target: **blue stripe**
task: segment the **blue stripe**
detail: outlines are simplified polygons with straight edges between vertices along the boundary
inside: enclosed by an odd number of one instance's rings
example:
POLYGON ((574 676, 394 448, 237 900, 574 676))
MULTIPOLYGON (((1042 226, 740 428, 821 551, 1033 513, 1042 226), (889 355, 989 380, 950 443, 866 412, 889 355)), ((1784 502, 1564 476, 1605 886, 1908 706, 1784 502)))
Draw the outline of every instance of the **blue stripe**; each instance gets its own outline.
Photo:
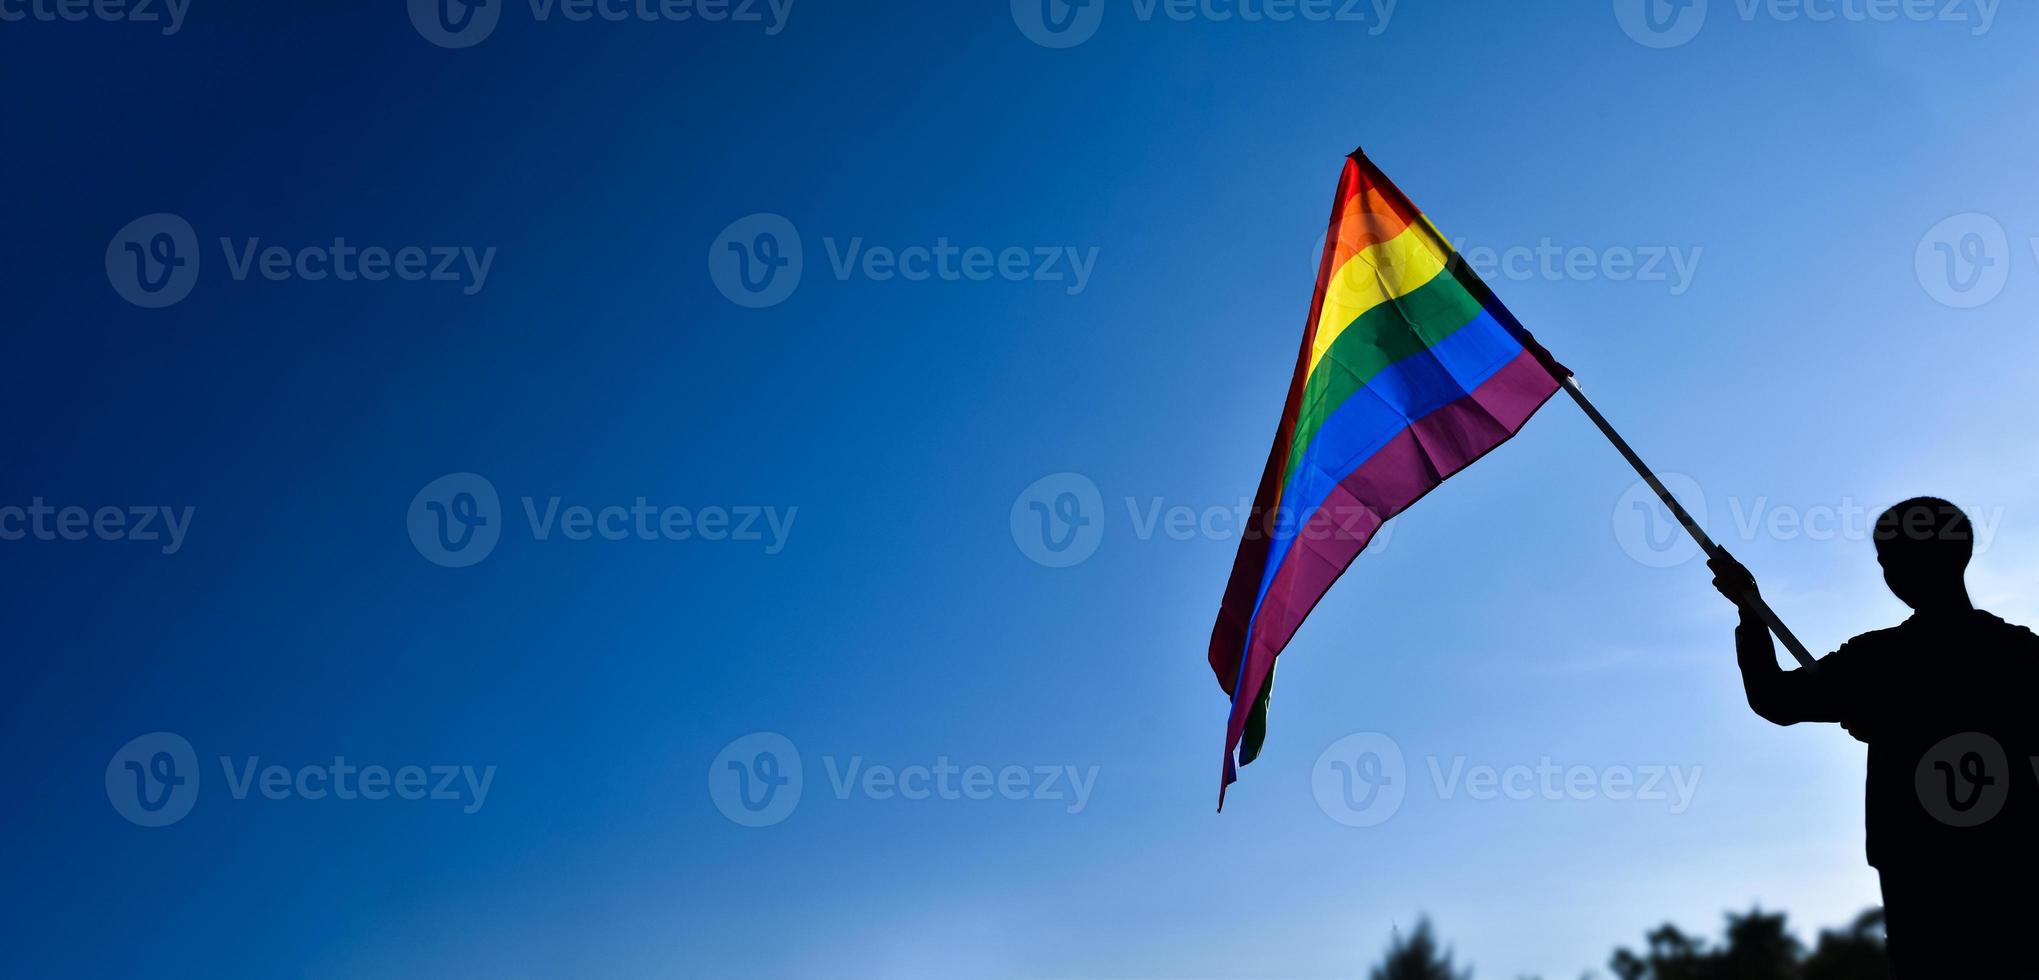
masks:
POLYGON ((1337 485, 1417 419, 1464 397, 1524 352, 1524 346, 1487 311, 1431 347, 1385 368, 1335 410, 1317 432, 1282 494, 1268 560, 1256 597, 1253 618, 1295 538, 1337 485))

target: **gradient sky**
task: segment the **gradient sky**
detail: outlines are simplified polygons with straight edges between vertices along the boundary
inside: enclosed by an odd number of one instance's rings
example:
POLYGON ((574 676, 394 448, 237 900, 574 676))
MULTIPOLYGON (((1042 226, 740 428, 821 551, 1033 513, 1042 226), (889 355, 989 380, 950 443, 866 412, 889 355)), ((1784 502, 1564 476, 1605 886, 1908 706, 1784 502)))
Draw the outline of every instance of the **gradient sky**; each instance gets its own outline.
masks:
POLYGON ((1287 385, 1339 158, 1361 144, 1465 250, 1580 250, 1580 264, 1503 263, 1492 284, 1654 464, 1696 486, 1714 532, 1755 569, 1777 609, 1818 650, 1903 616, 1879 582, 1859 516, 1915 492, 1955 498, 1993 528, 1971 578, 1980 602, 2017 621, 2038 619, 2039 499, 2028 416, 2039 287, 2039 143, 2019 122, 2039 76, 2032 11, 2007 5, 1964 23, 1869 20, 1874 4, 1815 4, 1831 20, 1717 0, 1694 36, 1630 34, 1632 5, 1405 1, 1355 20, 1247 20, 1106 0, 1082 44, 1039 45, 1023 3, 794 4, 782 23, 569 19, 570 6, 504 1, 491 34, 461 50, 433 44, 396 0, 322 7, 192 0, 179 25, 52 19, 5 0, 0 69, 15 95, 0 118, 0 263, 7 281, 0 506, 194 508, 183 541, 3 539, 8 667, 0 712, 13 766, 2 972, 25 976, 1352 977, 1425 912, 1482 977, 1572 978, 1666 919, 1712 934, 1726 909, 1782 907, 1808 937, 1878 900, 1860 848, 1862 749, 1837 729, 1773 729, 1742 704, 1725 607, 1698 563, 1654 551, 1624 463, 1562 398, 1512 442, 1420 504, 1346 575, 1286 651, 1267 750, 1214 814, 1226 703, 1203 656, 1237 538, 1224 520, 1176 537, 1146 516, 1234 508, 1256 483, 1287 385), (228 767, 328 765, 496 767, 484 802, 233 796, 228 767), (332 245, 496 250, 481 283, 234 277, 237 249, 332 245), (559 506, 798 509, 782 541, 538 538, 523 513, 559 506), (1430 768, 1538 766, 1673 767, 1698 779, 1691 799, 1485 799, 1439 790, 1430 768), (837 797, 830 769, 949 765, 1095 772, 1086 800, 837 797), (1095 255, 1085 281, 880 277, 832 258, 943 245, 1095 255), (1339 824, 1312 791, 1327 746, 1382 732, 1406 759, 1405 803, 1376 827, 1339 824), (125 820, 105 777, 131 739, 159 731, 192 745, 201 779, 189 814, 164 828, 125 820), (406 530, 422 488, 468 472, 500 493, 499 545, 470 568, 442 568, 406 530), (200 265, 188 297, 156 310, 115 289, 122 228, 162 211, 194 228, 200 265), (725 746, 760 731, 789 739, 805 772, 798 807, 766 828, 724 818, 725 746), (742 307, 717 288, 728 228, 779 214, 803 245, 799 286, 773 306, 742 307), (1061 472, 1096 486, 1096 553, 1063 569, 1030 561, 1024 491, 1061 472), (1655 251, 1686 257, 1688 275, 1604 276, 1655 251))

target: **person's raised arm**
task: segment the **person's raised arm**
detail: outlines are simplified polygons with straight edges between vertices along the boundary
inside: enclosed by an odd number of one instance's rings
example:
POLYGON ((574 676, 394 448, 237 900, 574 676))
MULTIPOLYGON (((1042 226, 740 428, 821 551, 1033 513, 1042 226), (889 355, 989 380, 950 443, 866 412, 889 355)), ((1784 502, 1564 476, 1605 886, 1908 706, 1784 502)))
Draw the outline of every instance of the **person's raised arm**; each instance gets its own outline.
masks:
MULTIPOLYGON (((1832 693, 1817 671, 1805 669, 1785 671, 1778 666, 1774 641, 1763 621, 1744 607, 1735 634, 1737 655, 1749 704, 1758 715, 1777 725, 1790 725, 1805 721, 1836 722, 1841 720, 1832 693)), ((1752 574, 1724 550, 1708 563, 1715 576, 1713 585, 1740 608, 1739 596, 1758 590, 1752 574)))

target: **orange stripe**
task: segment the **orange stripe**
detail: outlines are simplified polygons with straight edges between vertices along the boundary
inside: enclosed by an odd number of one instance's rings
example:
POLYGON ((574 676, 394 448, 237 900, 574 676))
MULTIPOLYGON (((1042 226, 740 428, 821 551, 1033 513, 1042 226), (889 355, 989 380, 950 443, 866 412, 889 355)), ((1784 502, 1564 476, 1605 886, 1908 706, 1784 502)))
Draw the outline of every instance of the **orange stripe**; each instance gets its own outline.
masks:
POLYGON ((1421 215, 1406 212, 1393 196, 1384 192, 1361 167, 1353 165, 1347 167, 1341 178, 1341 202, 1327 231, 1333 250, 1331 270, 1338 271, 1354 256, 1370 247, 1393 240, 1412 224, 1423 221, 1421 215))

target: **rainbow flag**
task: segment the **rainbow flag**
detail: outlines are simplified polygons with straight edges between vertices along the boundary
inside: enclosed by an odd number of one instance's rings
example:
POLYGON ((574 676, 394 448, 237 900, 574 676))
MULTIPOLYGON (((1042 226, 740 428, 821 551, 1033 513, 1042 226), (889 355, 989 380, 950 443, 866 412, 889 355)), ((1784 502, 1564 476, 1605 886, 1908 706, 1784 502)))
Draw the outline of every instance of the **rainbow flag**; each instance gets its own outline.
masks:
POLYGON ((1246 534, 1238 552, 1209 647, 1209 661, 1231 702, 1219 807, 1239 765, 1253 761, 1261 747, 1275 661, 1307 615, 1385 522, 1516 433, 1570 374, 1537 343, 1406 196, 1358 149, 1344 163, 1295 373, 1246 534))

